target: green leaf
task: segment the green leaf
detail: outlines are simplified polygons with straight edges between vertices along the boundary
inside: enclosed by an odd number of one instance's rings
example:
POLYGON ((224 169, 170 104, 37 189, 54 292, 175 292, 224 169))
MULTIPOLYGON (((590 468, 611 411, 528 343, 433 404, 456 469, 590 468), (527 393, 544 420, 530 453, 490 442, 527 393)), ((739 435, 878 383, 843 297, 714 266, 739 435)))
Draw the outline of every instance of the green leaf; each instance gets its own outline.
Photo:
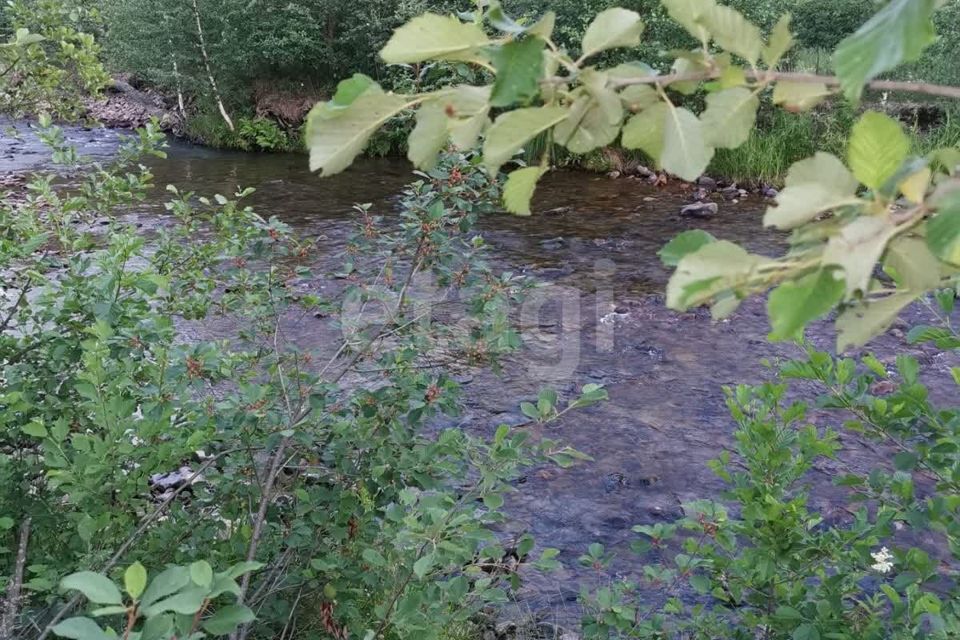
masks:
POLYGON ((119 605, 123 603, 122 594, 110 579, 103 575, 88 571, 82 571, 68 575, 61 580, 60 585, 62 589, 79 591, 90 601, 97 604, 119 605))
POLYGON ((417 63, 429 60, 441 60, 464 61, 478 58, 479 49, 489 43, 487 36, 480 27, 474 24, 462 22, 454 16, 443 16, 427 13, 412 20, 395 31, 388 43, 380 52, 382 59, 389 64, 408 63, 417 63))
POLYGON ((147 583, 147 572, 141 563, 135 562, 126 569, 124 576, 124 587, 127 593, 135 600, 143 593, 147 583))
POLYGON ((777 618, 785 620, 797 620, 802 619, 802 614, 797 610, 791 607, 785 606, 778 606, 773 615, 777 618))
POLYGON ((784 107, 787 111, 800 112, 810 110, 819 104, 833 92, 824 83, 814 83, 783 81, 778 81, 774 87, 773 102, 784 107))
POLYGON ((438 155, 445 147, 450 137, 448 126, 448 120, 444 105, 437 101, 427 102, 416 111, 416 124, 408 138, 408 158, 418 169, 429 170, 435 166, 438 155))
POLYGON ((950 264, 960 266, 960 189, 955 189, 942 197, 936 199, 934 203, 937 208, 937 214, 927 221, 926 241, 929 248, 938 258, 950 264))
POLYGON ((361 555, 363 560, 372 566, 377 567, 381 567, 386 565, 386 560, 377 550, 367 547, 369 548, 364 549, 361 555))
POLYGON ((621 47, 635 47, 639 45, 644 26, 639 16, 636 12, 620 8, 612 8, 601 12, 594 19, 587 29, 582 42, 582 57, 586 58, 605 50, 621 47))
POLYGON ((488 125, 490 108, 489 99, 491 87, 476 87, 463 85, 457 88, 453 97, 449 102, 454 114, 448 124, 453 145, 460 150, 470 150, 475 146, 480 135, 488 125))
POLYGON ((496 71, 496 80, 493 86, 490 102, 493 107, 508 107, 518 103, 529 103, 541 93, 539 83, 543 74, 544 64, 543 51, 546 43, 538 37, 528 37, 521 40, 512 41, 495 50, 491 57, 496 71))
POLYGON ((683 310, 708 302, 715 296, 727 290, 734 290, 746 282, 758 266, 769 261, 764 257, 750 254, 735 244, 722 240, 706 244, 696 251, 685 255, 680 261, 667 286, 667 305, 670 309, 683 310))
POLYGON ((843 40, 838 46, 834 58, 836 72, 840 79, 842 88, 849 99, 856 101, 861 97, 864 85, 879 75, 896 67, 901 63, 916 60, 924 49, 936 39, 932 16, 938 0, 891 0, 886 6, 852 35, 843 40))
POLYGON ((841 353, 850 347, 858 347, 864 345, 874 337, 886 331, 902 310, 917 298, 917 294, 911 293, 897 293, 887 297, 849 308, 840 314, 837 319, 836 324, 838 330, 837 353, 841 353))
POLYGON ((339 173, 346 169, 363 150, 373 133, 389 120, 405 109, 416 105, 419 100, 393 94, 386 94, 374 83, 335 118, 329 118, 329 110, 322 105, 315 106, 308 115, 305 135, 306 145, 310 152, 310 171, 321 170, 324 177, 339 173))
POLYGON ((608 89, 602 88, 596 90, 582 92, 572 105, 567 118, 558 124, 554 132, 555 141, 576 154, 584 154, 595 149, 611 144, 620 132, 623 115, 623 109, 619 95, 608 89))
POLYGON ((790 28, 791 16, 788 12, 779 19, 771 33, 768 43, 762 50, 762 58, 768 68, 772 69, 776 67, 785 54, 792 48, 794 41, 790 28))
POLYGON ((899 286, 911 291, 920 293, 935 288, 940 284, 942 266, 924 241, 918 238, 908 237, 896 237, 887 248, 884 268, 895 280, 899 286))
POLYGON ((914 470, 918 461, 918 457, 917 453, 910 451, 904 451, 897 453, 894 457, 894 468, 899 471, 909 472, 914 470))
POLYGON ((777 206, 768 208, 764 218, 764 225, 785 229, 796 227, 815 218, 823 213, 841 206, 858 203, 856 193, 859 183, 837 157, 819 151, 815 156, 793 164, 789 170, 785 182, 785 187, 777 196, 777 206))
POLYGON ((257 571, 262 568, 263 568, 264 564, 256 561, 244 561, 235 564, 220 574, 218 574, 230 579, 234 579, 244 574, 257 571))
POLYGON ((552 11, 547 11, 542 16, 534 25, 529 28, 528 33, 531 35, 535 35, 545 39, 550 39, 554 31, 556 20, 556 14, 552 11))
POLYGON ((754 65, 759 58, 763 44, 762 36, 759 28, 746 19, 739 11, 727 6, 715 4, 697 20, 711 33, 715 42, 723 49, 736 54, 754 65))
POLYGON ((112 637, 106 634, 92 619, 84 617, 73 617, 64 620, 52 628, 52 632, 61 637, 70 638, 76 640, 108 640, 112 637))
POLYGON ((842 299, 845 289, 844 282, 833 269, 822 269, 797 280, 783 283, 772 292, 768 299, 767 309, 772 330, 767 339, 774 341, 801 339, 805 328, 809 323, 829 312, 842 299))
POLYGON ((671 267, 675 267, 683 257, 698 250, 705 245, 716 241, 716 238, 707 232, 700 230, 689 230, 679 234, 672 239, 662 248, 658 251, 658 255, 665 266, 671 267))
POLYGON ((830 237, 823 255, 823 264, 840 266, 844 271, 846 283, 847 298, 852 298, 857 291, 867 292, 874 268, 886 249, 887 244, 900 229, 885 217, 861 216, 842 227, 839 233, 830 237))
POLYGON ((638 113, 658 103, 660 99, 657 91, 648 85, 633 85, 625 88, 620 92, 620 96, 625 108, 634 113, 638 113))
POLYGON ((664 136, 665 124, 669 109, 666 103, 658 102, 631 118, 623 128, 622 137, 622 145, 628 149, 640 149, 660 166, 664 143, 664 136))
POLYGON ((738 87, 709 94, 706 99, 707 107, 700 117, 705 131, 707 144, 716 148, 737 148, 747 141, 754 127, 760 102, 754 92, 746 88, 738 87))
POLYGON ((172 634, 174 627, 174 620, 172 615, 165 614, 151 617, 146 620, 142 628, 140 640, 166 640, 172 634))
POLYGON ((707 42, 709 38, 709 33, 700 20, 716 6, 715 0, 662 0, 663 5, 672 19, 681 25, 697 40, 701 42, 707 42))
POLYGON ((538 107, 519 109, 502 114, 489 129, 483 147, 484 162, 490 175, 496 175, 502 165, 509 161, 524 145, 537 136, 565 119, 568 113, 566 109, 559 107, 538 107))
POLYGON ((668 113, 664 127, 664 146, 661 155, 661 164, 664 170, 668 171, 687 181, 693 181, 705 171, 713 156, 714 150, 707 145, 700 120, 690 111, 682 107, 674 107, 668 104, 668 113))
POLYGON ((533 420, 539 421, 540 417, 539 411, 535 405, 530 402, 521 402, 520 405, 521 412, 527 417, 533 420))
POLYGON ((27 435, 39 438, 45 438, 48 434, 46 427, 40 419, 35 419, 21 426, 21 431, 27 435))
POLYGON ((219 608, 212 616, 203 622, 202 627, 209 633, 213 635, 228 635, 241 625, 252 622, 257 618, 252 610, 243 605, 234 604, 219 608))
POLYGON ((204 560, 200 560, 191 564, 189 570, 190 570, 191 580, 197 585, 203 587, 208 587, 212 584, 213 578, 213 570, 209 563, 204 560))
POLYGON ((174 566, 165 570, 151 580, 140 601, 141 607, 147 607, 154 602, 175 592, 188 585, 191 579, 189 571, 186 567, 174 566))
POLYGON ((518 169, 510 173, 503 191, 503 202, 507 211, 516 215, 529 216, 531 213, 530 204, 538 182, 544 171, 541 167, 537 166, 518 169))
POLYGON ((805 623, 798 626, 794 631, 792 635, 792 640, 820 640, 820 635, 816 626, 810 623, 805 623))
POLYGON ((153 603, 149 606, 144 605, 142 608, 143 613, 148 617, 162 613, 171 612, 186 615, 190 615, 194 614, 202 608, 207 597, 208 593, 207 588, 197 587, 182 591, 171 596, 153 603))
POLYGON ((853 127, 850 138, 848 150, 848 162, 856 178, 872 190, 877 190, 900 169, 910 151, 911 143, 899 122, 883 114, 871 111, 864 114, 853 127))
POLYGON ((421 579, 425 577, 430 571, 433 565, 434 559, 433 554, 426 554, 418 559, 414 564, 413 569, 416 576, 421 579))

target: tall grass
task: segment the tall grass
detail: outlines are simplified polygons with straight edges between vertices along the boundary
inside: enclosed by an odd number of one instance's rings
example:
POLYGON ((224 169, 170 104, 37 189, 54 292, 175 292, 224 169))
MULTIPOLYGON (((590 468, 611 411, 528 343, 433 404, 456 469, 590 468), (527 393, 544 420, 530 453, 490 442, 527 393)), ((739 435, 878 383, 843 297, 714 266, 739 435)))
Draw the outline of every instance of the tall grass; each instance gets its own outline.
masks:
POLYGON ((852 110, 836 104, 827 111, 797 114, 787 113, 779 109, 762 111, 758 125, 746 143, 737 149, 718 149, 707 172, 713 175, 742 181, 753 180, 778 184, 794 162, 813 155, 817 151, 824 151, 843 156, 847 138, 854 119, 852 110))

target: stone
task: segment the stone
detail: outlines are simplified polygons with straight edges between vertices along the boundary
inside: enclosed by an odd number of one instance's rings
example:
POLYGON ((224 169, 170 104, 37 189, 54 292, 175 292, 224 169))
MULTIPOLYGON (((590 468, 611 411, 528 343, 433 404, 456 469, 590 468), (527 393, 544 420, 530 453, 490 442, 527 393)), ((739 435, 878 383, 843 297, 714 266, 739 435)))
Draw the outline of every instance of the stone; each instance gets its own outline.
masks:
POLYGON ((772 199, 776 198, 780 192, 775 188, 770 186, 766 186, 761 192, 764 197, 772 199))
POLYGON ((727 200, 739 199, 740 195, 740 190, 735 186, 731 186, 724 188, 721 192, 722 196, 727 200))
POLYGON ((562 248, 565 244, 564 238, 560 237, 555 237, 557 238, 548 239, 540 241, 539 244, 543 249, 552 250, 556 250, 562 248))
POLYGON ((680 215, 685 217, 700 218, 710 218, 716 215, 719 209, 717 203, 711 202, 703 202, 687 205, 681 208, 680 215))
POLYGON ((709 176, 704 175, 697 179, 696 184, 700 187, 709 191, 714 191, 717 187, 717 181, 709 176))

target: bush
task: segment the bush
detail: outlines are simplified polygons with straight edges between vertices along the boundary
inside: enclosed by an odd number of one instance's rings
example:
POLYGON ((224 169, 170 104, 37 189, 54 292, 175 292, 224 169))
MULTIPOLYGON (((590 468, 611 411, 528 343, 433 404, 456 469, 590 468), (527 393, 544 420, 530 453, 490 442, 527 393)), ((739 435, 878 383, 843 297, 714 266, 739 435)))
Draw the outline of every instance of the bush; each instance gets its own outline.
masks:
POLYGON ((816 0, 802 0, 790 8, 794 17, 793 24, 799 44, 803 47, 833 51, 839 42, 857 30, 874 12, 877 8, 873 3, 862 0, 832 0, 828 2, 820 2, 816 0))
MULTIPOLYGON (((960 449, 960 407, 939 407, 930 402, 928 389, 920 382, 918 361, 908 356, 897 357, 895 373, 871 355, 856 361, 810 350, 807 360, 783 362, 778 383, 726 389, 730 411, 737 423, 735 456, 725 452, 710 466, 728 485, 724 503, 702 500, 683 505, 685 517, 675 523, 636 527, 635 551, 664 560, 645 566, 642 584, 620 581, 586 596, 584 628, 589 638, 625 637, 794 638, 862 638, 955 637, 960 630, 956 570, 951 562, 960 557, 956 452, 960 449), (842 470, 833 483, 847 490, 850 503, 839 517, 810 509, 809 476, 824 463, 842 470), (844 461, 838 434, 841 428, 873 441, 892 457, 867 473, 850 467, 844 461), (838 425, 817 427, 807 422, 807 403, 787 401, 789 383, 796 381, 819 385, 823 393, 816 406, 830 413, 816 422, 838 425)), ((909 333, 910 342, 934 342, 941 349, 958 349, 960 338, 946 323, 943 327, 918 327, 909 333)), ((581 562, 603 566, 610 562, 602 547, 595 544, 581 562)), ((948 290, 937 295, 945 320, 953 312, 955 293, 948 290)))

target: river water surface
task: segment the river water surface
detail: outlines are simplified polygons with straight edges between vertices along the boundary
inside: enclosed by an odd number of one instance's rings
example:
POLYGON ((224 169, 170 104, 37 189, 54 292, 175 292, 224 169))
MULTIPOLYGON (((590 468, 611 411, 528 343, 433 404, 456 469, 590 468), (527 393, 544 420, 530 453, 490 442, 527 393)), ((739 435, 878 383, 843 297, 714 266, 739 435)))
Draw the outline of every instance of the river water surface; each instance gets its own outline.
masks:
MULTIPOLYGON (((476 373, 465 377, 466 412, 453 423, 479 434, 490 434, 499 423, 525 423, 516 406, 549 385, 568 398, 587 382, 605 384, 611 401, 569 415, 539 432, 588 453, 594 460, 568 469, 545 467, 531 470, 507 503, 512 518, 505 535, 534 534, 539 547, 558 547, 564 569, 548 576, 530 575, 522 591, 522 606, 568 618, 574 616, 576 595, 582 584, 593 585, 599 577, 576 562, 590 542, 600 542, 617 555, 610 570, 598 579, 634 573, 642 563, 629 552, 632 525, 671 521, 682 515, 681 504, 700 498, 718 497, 724 487, 705 464, 731 445, 734 425, 725 410, 722 385, 759 382, 772 376, 761 361, 801 355, 796 345, 768 343, 763 301, 750 300, 729 320, 715 324, 706 312, 677 313, 666 310, 660 296, 669 274, 660 264, 655 252, 680 231, 697 227, 771 256, 783 250, 783 237, 761 229, 760 219, 766 202, 754 195, 737 204, 720 201, 720 214, 707 222, 678 216, 687 194, 679 187, 658 189, 636 180, 560 171, 550 174, 538 192, 532 218, 493 214, 480 223, 499 265, 549 282, 561 303, 545 305, 521 355, 509 361, 502 374, 476 373)), ((377 213, 390 214, 402 185, 412 180, 411 167, 403 161, 364 161, 341 176, 322 180, 308 172, 305 156, 232 153, 172 143, 168 160, 154 165, 157 185, 176 184, 200 193, 234 193, 238 186, 257 188, 251 202, 263 217, 275 215, 306 235, 318 238, 320 250, 335 260, 352 230, 352 205, 370 201, 377 213)), ((812 476, 813 505, 828 517, 843 517, 842 494, 829 483, 844 464, 863 470, 878 464, 876 449, 862 445, 856 434, 842 434, 843 461, 822 464, 812 476)), ((958 362, 931 349, 910 348, 921 358, 924 376, 941 398, 952 396, 949 368, 958 362)), ((918 305, 891 331, 868 346, 885 363, 907 347, 903 337, 907 324, 922 320, 927 312, 918 305)), ((74 132, 80 141, 108 154, 113 134, 107 132, 74 132)), ((817 346, 829 349, 835 339, 829 323, 817 323, 808 334, 817 346)), ((155 198, 135 214, 146 220, 160 214, 163 194, 160 188, 155 198)), ((830 424, 814 413, 812 422, 841 429, 837 415, 830 424)), ((0 170, 26 166, 8 158, 6 167, 0 152, 0 170)), ((317 340, 307 329, 298 336, 309 344, 317 340)))

